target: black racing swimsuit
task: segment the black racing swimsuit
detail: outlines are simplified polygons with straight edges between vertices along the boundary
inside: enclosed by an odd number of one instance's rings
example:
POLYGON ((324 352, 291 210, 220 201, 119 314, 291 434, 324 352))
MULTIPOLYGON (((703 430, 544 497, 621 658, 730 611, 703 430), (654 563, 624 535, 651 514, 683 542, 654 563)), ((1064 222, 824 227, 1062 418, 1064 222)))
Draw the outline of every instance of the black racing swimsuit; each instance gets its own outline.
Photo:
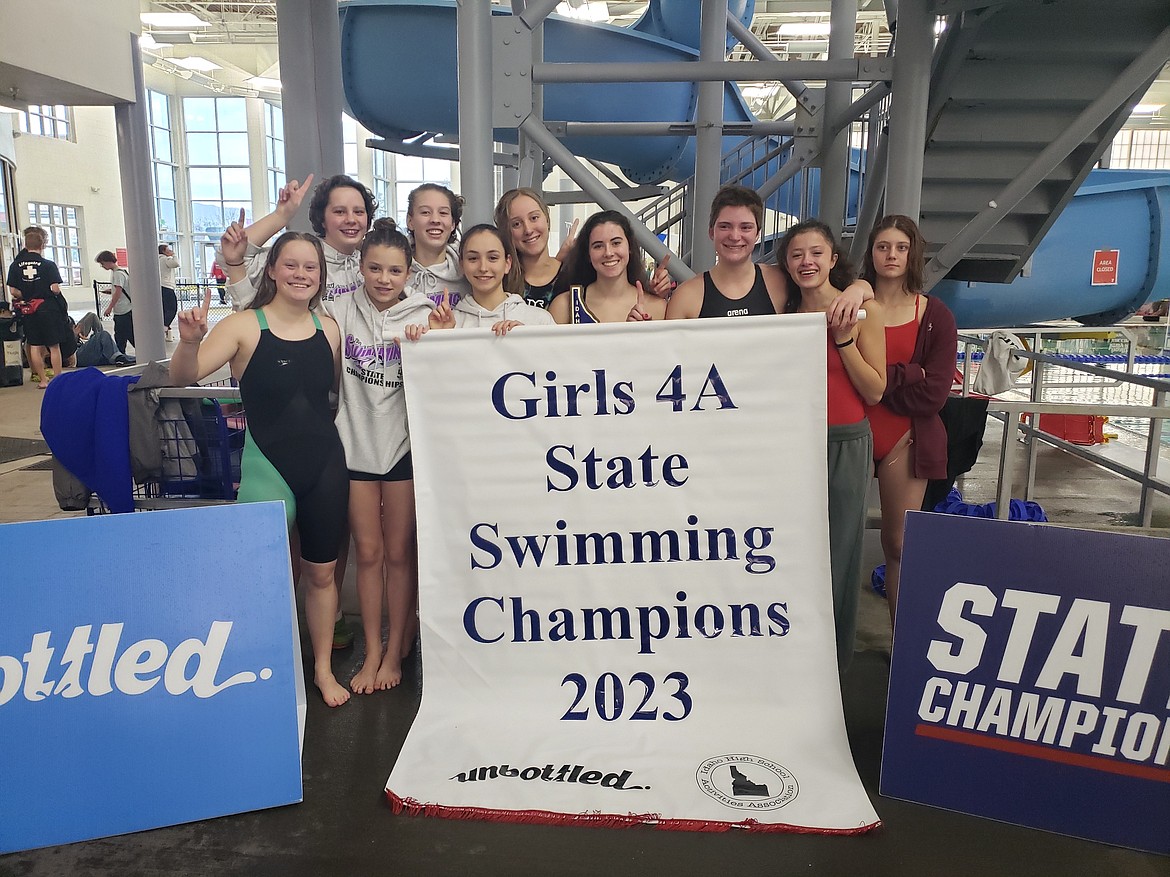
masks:
POLYGON ((755 268, 755 281, 746 295, 739 299, 730 299, 723 295, 713 282, 709 272, 704 272, 704 296, 699 318, 758 315, 774 315, 776 312, 760 268, 757 264, 755 268))
POLYGON ((277 337, 269 328, 262 310, 255 311, 261 329, 259 342, 239 382, 247 423, 238 502, 284 500, 288 523, 297 522, 303 558, 311 563, 335 562, 345 531, 348 509, 348 476, 341 442, 329 402, 335 372, 333 351, 316 315, 312 314, 317 330, 309 339, 290 341, 277 337))

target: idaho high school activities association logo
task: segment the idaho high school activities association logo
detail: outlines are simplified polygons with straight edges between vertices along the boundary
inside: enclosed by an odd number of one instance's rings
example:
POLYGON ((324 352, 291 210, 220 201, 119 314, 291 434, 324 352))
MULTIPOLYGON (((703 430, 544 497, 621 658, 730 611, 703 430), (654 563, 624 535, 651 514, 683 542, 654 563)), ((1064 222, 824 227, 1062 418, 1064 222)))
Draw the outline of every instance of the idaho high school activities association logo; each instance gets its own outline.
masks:
POLYGON ((700 764, 696 774, 696 781, 702 791, 725 806, 746 810, 772 810, 781 808, 796 798, 799 793, 799 785, 794 775, 785 767, 762 757, 743 754, 714 756, 700 764))

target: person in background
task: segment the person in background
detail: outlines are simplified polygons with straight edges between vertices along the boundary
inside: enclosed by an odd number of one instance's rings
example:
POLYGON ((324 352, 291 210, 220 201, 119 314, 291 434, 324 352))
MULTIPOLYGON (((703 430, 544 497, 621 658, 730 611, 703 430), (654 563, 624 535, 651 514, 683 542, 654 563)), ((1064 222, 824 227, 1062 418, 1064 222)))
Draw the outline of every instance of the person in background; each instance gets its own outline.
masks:
POLYGON ((33 381, 43 390, 52 376, 60 373, 63 366, 60 345, 60 326, 68 311, 60 288, 61 278, 57 265, 41 255, 46 243, 46 235, 43 229, 30 225, 23 233, 25 247, 15 257, 9 267, 7 282, 14 304, 18 303, 24 314, 24 326, 33 381), (52 371, 46 372, 44 362, 47 354, 50 359, 52 371))
POLYGON ((172 340, 172 332, 171 325, 179 308, 175 290, 174 275, 175 269, 179 268, 180 264, 170 245, 165 243, 160 243, 158 247, 162 303, 162 313, 166 341, 172 340))
POLYGON ((881 542, 886 565, 885 587, 891 622, 896 612, 906 511, 920 509, 928 480, 947 478, 947 432, 939 414, 949 395, 954 375, 957 350, 957 331, 953 315, 938 298, 920 293, 923 285, 925 242, 915 222, 909 216, 889 215, 875 225, 863 260, 862 277, 873 285, 876 298, 885 311, 886 388, 880 404, 865 406, 873 434, 875 464, 881 504, 881 542))
POLYGON ((217 261, 213 261, 210 272, 210 275, 218 287, 218 298, 221 305, 227 305, 226 292, 227 276, 217 261))
POLYGON ((113 315, 115 342, 120 352, 125 354, 127 345, 134 346, 135 342, 131 299, 128 288, 129 276, 127 270, 118 266, 115 254, 108 250, 103 250, 96 256, 95 261, 104 268, 111 272, 111 299, 103 313, 104 318, 113 315))
POLYGON ((135 358, 119 352, 110 333, 104 329, 96 313, 88 312, 74 327, 78 344, 75 357, 77 367, 89 367, 109 365, 121 366, 135 364, 135 358))

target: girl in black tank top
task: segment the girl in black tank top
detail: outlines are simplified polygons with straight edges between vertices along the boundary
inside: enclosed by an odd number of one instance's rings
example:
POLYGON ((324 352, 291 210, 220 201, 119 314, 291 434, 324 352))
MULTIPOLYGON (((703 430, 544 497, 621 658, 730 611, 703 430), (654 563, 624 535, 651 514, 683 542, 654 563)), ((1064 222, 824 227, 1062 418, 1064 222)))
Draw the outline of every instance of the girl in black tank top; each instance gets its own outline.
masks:
POLYGON ((704 298, 699 314, 700 318, 739 316, 774 315, 776 312, 760 268, 757 264, 755 268, 755 280, 747 294, 740 299, 728 299, 715 285, 709 272, 704 272, 704 298))

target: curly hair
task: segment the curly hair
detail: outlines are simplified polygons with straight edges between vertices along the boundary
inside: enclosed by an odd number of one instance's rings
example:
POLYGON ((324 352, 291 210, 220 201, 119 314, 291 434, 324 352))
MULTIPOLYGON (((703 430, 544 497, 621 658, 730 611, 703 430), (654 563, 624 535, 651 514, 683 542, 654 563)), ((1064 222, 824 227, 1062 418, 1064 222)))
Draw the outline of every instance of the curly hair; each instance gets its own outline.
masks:
POLYGON ((787 253, 794 239, 801 234, 808 232, 819 233, 831 247, 836 261, 829 274, 829 283, 838 290, 843 290, 854 280, 855 276, 853 269, 837 241, 833 232, 827 224, 815 219, 809 219, 793 225, 780 240, 775 249, 775 260, 785 278, 787 295, 786 312, 794 313, 799 310, 802 300, 802 291, 787 269, 787 253))
POLYGON ((324 217, 332 192, 339 187, 347 187, 355 189, 361 196, 365 205, 367 218, 367 232, 370 228, 378 205, 372 193, 360 182, 344 174, 339 174, 322 181, 315 189, 309 204, 308 215, 311 226, 318 236, 324 237, 325 233, 324 217))

